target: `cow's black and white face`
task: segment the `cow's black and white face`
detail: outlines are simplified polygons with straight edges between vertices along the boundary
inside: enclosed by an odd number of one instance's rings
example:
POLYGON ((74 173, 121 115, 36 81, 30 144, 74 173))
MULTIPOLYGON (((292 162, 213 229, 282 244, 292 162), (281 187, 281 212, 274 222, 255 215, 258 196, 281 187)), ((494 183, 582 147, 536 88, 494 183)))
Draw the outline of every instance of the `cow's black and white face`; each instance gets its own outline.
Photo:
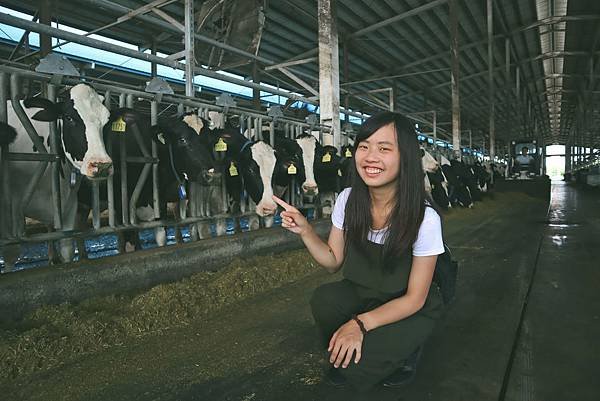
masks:
POLYGON ((177 118, 161 120, 158 126, 154 128, 156 133, 156 139, 161 145, 171 146, 174 166, 179 174, 184 174, 192 181, 199 182, 203 184, 209 184, 216 175, 215 164, 209 151, 209 139, 204 131, 207 127, 204 121, 196 116, 188 114, 177 118))
POLYGON ((297 138, 296 141, 302 150, 303 165, 304 165, 305 180, 301 185, 303 192, 309 195, 318 195, 318 189, 314 174, 315 153, 317 146, 317 139, 311 135, 297 138))
POLYGON ((105 149, 103 138, 103 127, 108 122, 110 113, 103 103, 104 98, 97 93, 92 87, 86 84, 79 84, 69 89, 70 98, 66 101, 55 104, 45 99, 29 99, 25 101, 26 107, 39 107, 43 109, 34 115, 33 119, 44 121, 51 121, 58 120, 62 121, 62 130, 61 141, 66 158, 84 175, 90 178, 105 178, 112 173, 112 161, 105 149))
MULTIPOLYGON (((273 194, 272 185, 272 177, 276 162, 275 151, 268 144, 259 141, 251 146, 251 152, 252 158, 259 170, 258 171, 260 182, 256 180, 256 172, 244 175, 245 179, 245 184, 250 195, 254 195, 253 199, 258 199, 259 192, 262 192, 259 200, 256 206, 256 213, 261 216, 267 216, 275 213, 277 206, 272 199, 273 194), (252 182, 248 182, 250 178, 252 182)), ((253 170, 251 165, 250 170, 253 170)))

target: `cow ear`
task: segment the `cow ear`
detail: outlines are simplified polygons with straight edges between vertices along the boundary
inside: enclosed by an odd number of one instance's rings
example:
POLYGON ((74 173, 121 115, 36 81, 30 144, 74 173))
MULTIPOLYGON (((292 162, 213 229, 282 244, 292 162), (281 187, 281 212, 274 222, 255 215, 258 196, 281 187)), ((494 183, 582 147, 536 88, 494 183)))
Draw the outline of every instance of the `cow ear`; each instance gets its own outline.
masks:
POLYGON ((39 97, 32 97, 25 99, 23 102, 26 108, 34 108, 51 109, 55 107, 55 104, 51 101, 45 98, 39 97))
POLYGON ((60 116, 60 112, 61 108, 59 104, 56 104, 47 99, 39 97, 35 97, 33 98, 28 98, 24 100, 24 104, 26 108, 39 108, 43 109, 39 111, 32 116, 33 119, 39 121, 54 121, 60 116))
POLYGON ((168 135, 165 134, 163 129, 159 125, 155 125, 151 127, 152 138, 157 144, 162 145, 167 145, 168 143, 168 135))

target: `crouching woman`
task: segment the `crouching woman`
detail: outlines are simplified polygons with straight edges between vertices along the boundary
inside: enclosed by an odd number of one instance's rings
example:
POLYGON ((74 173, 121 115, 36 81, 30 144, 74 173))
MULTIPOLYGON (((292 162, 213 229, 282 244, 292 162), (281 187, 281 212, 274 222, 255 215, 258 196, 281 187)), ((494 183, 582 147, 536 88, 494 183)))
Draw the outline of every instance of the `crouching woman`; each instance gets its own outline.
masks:
POLYGON ((403 385, 414 377, 418 356, 444 306, 439 289, 432 282, 437 256, 444 252, 441 221, 425 191, 420 149, 413 124, 400 114, 385 112, 373 116, 363 123, 355 140, 355 154, 350 187, 343 190, 337 198, 332 216, 332 226, 327 243, 322 241, 299 211, 279 199, 274 200, 286 209, 281 214, 283 227, 299 235, 314 259, 332 274, 342 268, 343 279, 317 288, 311 300, 312 311, 331 364, 326 376, 330 383, 339 386, 348 384, 364 392, 377 384, 391 387, 403 385))

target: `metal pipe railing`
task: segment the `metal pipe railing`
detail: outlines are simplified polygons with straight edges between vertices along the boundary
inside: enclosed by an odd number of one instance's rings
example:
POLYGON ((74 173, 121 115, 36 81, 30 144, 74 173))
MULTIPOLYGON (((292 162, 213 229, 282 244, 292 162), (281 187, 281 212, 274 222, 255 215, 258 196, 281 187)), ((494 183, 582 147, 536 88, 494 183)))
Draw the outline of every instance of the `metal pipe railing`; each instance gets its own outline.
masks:
MULTIPOLYGON (((52 166, 52 196, 54 212, 54 227, 57 231, 62 229, 62 208, 61 201, 60 178, 60 170, 61 168, 60 161, 56 161, 52 166)), ((56 121, 53 121, 49 123, 50 152, 54 154, 59 154, 60 139, 56 121)), ((55 102, 57 90, 56 85, 49 83, 47 88, 48 94, 48 100, 55 102)))
MULTIPOLYGON (((48 153, 43 142, 40 138, 24 110, 20 102, 20 90, 18 74, 13 74, 10 79, 11 91, 11 104, 14 111, 30 138, 39 153, 46 156, 48 153)), ((24 212, 28 205, 34 192, 38 186, 40 180, 44 174, 49 162, 46 160, 40 160, 31 180, 27 185, 23 193, 21 201, 18 205, 12 205, 18 207, 18 211, 19 221, 24 222, 24 212)), ((13 215, 13 223, 17 217, 13 215)))
MULTIPOLYGON (((10 177, 8 169, 9 169, 7 157, 8 157, 9 146, 0 146, 0 188, 2 189, 2 193, 0 196, 0 238, 8 237, 12 235, 11 203, 10 190, 10 177)), ((0 122, 8 123, 7 109, 8 91, 8 78, 6 72, 0 72, 0 122)))

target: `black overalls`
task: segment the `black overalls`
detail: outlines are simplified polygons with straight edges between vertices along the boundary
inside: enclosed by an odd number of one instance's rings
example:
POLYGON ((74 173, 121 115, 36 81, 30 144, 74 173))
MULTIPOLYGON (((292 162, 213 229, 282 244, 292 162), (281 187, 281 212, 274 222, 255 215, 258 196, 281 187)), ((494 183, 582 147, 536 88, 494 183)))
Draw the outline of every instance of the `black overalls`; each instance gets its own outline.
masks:
MULTIPOLYGON (((383 270, 382 254, 383 246, 369 241, 365 254, 359 252, 353 244, 347 244, 347 252, 342 266, 344 280, 323 285, 316 289, 310 301, 314 318, 321 333, 323 342, 326 348, 335 330, 351 319, 351 315, 366 312, 406 293, 412 261, 412 253, 410 249, 394 261, 395 269, 391 273, 383 270)), ((346 369, 338 369, 357 390, 367 390, 377 384, 403 365, 404 360, 419 346, 423 344, 432 330, 443 309, 443 303, 440 292, 436 285, 432 283, 425 305, 416 313, 400 321, 377 328, 367 333, 363 340, 361 361, 357 364, 352 360, 346 369)))

